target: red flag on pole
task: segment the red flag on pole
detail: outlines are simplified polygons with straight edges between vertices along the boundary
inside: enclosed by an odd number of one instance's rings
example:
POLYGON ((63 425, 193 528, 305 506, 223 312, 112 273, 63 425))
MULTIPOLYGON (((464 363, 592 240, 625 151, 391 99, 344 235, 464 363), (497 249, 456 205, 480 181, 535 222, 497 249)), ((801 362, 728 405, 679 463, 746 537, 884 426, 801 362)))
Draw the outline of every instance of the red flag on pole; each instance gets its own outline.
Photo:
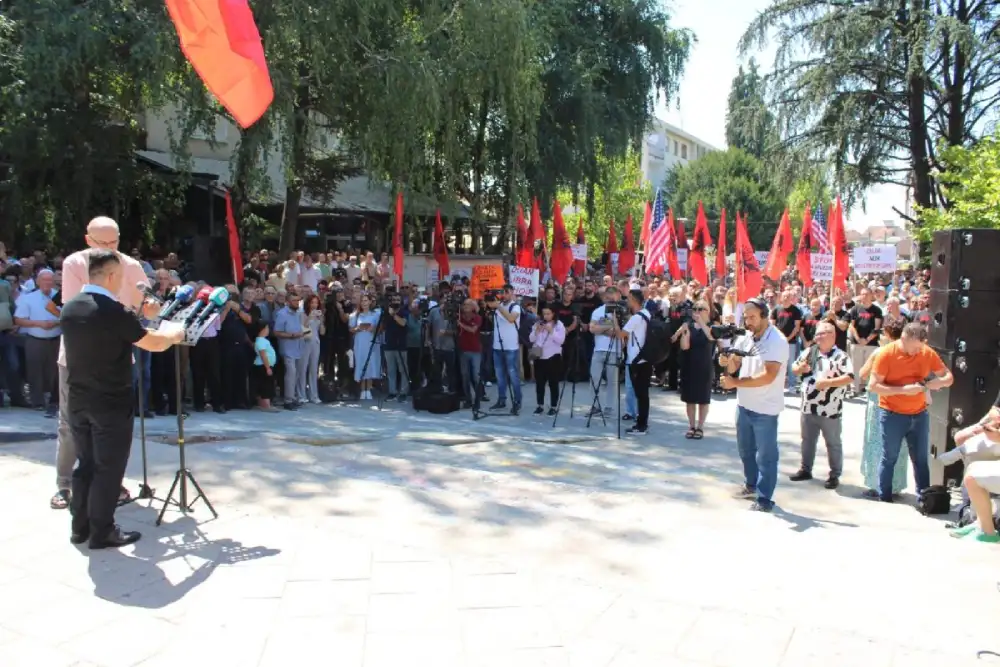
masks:
POLYGON ((764 275, 775 281, 779 280, 787 265, 787 256, 794 249, 794 241, 789 218, 789 212, 786 208, 779 223, 764 270, 764 275))
POLYGON ((832 287, 846 291, 850 268, 849 249, 844 224, 842 204, 839 195, 833 207, 830 217, 830 243, 833 254, 833 274, 832 287))
POLYGON ((439 276, 441 280, 446 280, 450 273, 450 268, 447 248, 439 209, 436 214, 435 228, 433 242, 433 254, 437 262, 439 269, 439 276))
MULTIPOLYGON (((613 218, 609 225, 609 230, 605 248, 605 254, 607 255, 606 268, 606 274, 614 278, 614 272, 613 268, 612 255, 619 252, 615 228, 615 222, 613 218)), ((631 227, 630 216, 629 217, 628 227, 631 227)))
POLYGON ((640 234, 640 247, 645 250, 648 249, 649 237, 651 229, 652 217, 652 213, 653 213, 651 204, 647 201, 645 205, 644 217, 640 234))
POLYGON ((715 270, 716 278, 725 278, 727 275, 727 264, 726 260, 727 250, 726 227, 726 210, 722 208, 719 224, 719 233, 716 245, 716 251, 715 270))
POLYGON ((232 204, 230 192, 228 190, 225 192, 226 218, 228 235, 229 247, 235 283, 239 285, 244 281, 244 270, 239 237, 232 204))
POLYGON ((736 256, 735 260, 736 270, 737 294, 739 302, 744 303, 751 298, 759 296, 763 282, 761 273, 746 227, 745 222, 737 213, 736 230, 736 256))
POLYGON ((395 212, 395 226, 393 238, 393 272, 397 276, 399 285, 403 283, 403 266, 404 262, 403 241, 403 196, 401 192, 397 193, 395 212))
POLYGON ((705 258, 705 248, 713 243, 710 234, 702 202, 699 200, 696 218, 696 224, 694 229, 691 247, 688 257, 688 266, 692 277, 702 285, 708 285, 708 273, 705 258))
POLYGON ((532 207, 528 239, 532 254, 532 263, 529 265, 540 270, 540 276, 545 272, 546 264, 545 258, 546 240, 546 233, 541 220, 539 204, 537 198, 534 197, 532 207))
POLYGON ((675 280, 682 279, 684 275, 680 267, 678 259, 676 232, 677 228, 672 207, 668 208, 668 218, 666 222, 668 226, 667 233, 669 237, 666 244, 666 267, 669 271, 671 278, 675 280))
POLYGON ((274 95, 260 35, 247 0, 166 0, 166 6, 179 38, 181 50, 208 89, 229 112, 241 127, 249 127, 263 115, 273 100, 274 95))
POLYGON ((532 247, 527 226, 525 220, 522 204, 518 204, 517 213, 517 235, 515 253, 515 264, 520 267, 524 268, 532 266, 532 247))
MULTIPOLYGON (((575 260, 573 266, 574 275, 581 277, 586 275, 586 270, 587 260, 575 260)), ((586 239, 582 219, 582 215, 579 220, 578 228, 576 238, 576 243, 579 245, 586 245, 586 239)))
POLYGON ((572 251, 562 216, 560 203, 556 199, 553 214, 553 237, 550 261, 550 268, 553 279, 560 284, 564 283, 569 273, 570 268, 573 262, 572 251))
POLYGON ((619 274, 626 275, 635 267, 636 259, 636 254, 632 218, 628 215, 625 224, 621 248, 619 252, 618 270, 619 274))
POLYGON ((802 228, 798 245, 796 257, 796 268, 799 279, 805 287, 810 287, 813 281, 812 278, 811 255, 814 244, 812 232, 812 219, 810 207, 807 203, 804 211, 802 228))

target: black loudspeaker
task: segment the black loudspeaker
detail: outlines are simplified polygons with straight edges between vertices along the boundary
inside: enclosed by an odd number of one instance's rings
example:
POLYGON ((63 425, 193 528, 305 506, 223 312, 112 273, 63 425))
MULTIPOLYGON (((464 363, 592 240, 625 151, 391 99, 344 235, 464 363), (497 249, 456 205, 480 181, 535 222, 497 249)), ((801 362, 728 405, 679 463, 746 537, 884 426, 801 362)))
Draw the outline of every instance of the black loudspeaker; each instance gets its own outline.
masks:
POLYGON ((934 288, 930 290, 928 336, 928 343, 937 349, 968 353, 976 352, 991 353, 1000 353, 1000 292, 948 290, 934 288))
POLYGON ((935 349, 955 378, 951 387, 933 392, 929 409, 930 423, 931 485, 961 484, 964 468, 960 462, 947 467, 941 466, 933 458, 955 448, 954 436, 957 431, 978 421, 989 410, 1000 391, 1000 353, 986 353, 982 352, 962 353, 949 350, 935 349))
POLYGON ((943 290, 957 290, 965 292, 1000 292, 1000 272, 994 262, 1000 261, 1000 230, 986 229, 963 229, 935 232, 932 243, 931 268, 931 288, 943 290))

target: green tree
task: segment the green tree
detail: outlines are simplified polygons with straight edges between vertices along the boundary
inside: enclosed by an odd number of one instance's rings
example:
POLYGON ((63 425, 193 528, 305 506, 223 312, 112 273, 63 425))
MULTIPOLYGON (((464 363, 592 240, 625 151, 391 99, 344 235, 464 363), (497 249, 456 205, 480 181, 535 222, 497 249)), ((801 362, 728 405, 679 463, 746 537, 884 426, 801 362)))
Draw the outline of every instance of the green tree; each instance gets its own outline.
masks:
POLYGON ((949 208, 926 208, 919 211, 922 223, 917 232, 918 238, 926 245, 931 239, 933 232, 944 229, 965 228, 981 228, 1000 229, 1000 133, 985 138, 972 148, 948 147, 940 156, 945 169, 936 176, 945 195, 951 203, 949 208))
MULTIPOLYGON (((709 221, 717 221, 724 207, 727 213, 727 226, 728 248, 733 248, 735 240, 735 216, 738 211, 746 215, 751 241, 756 249, 765 249, 769 247, 786 204, 785 193, 762 161, 740 149, 731 148, 725 151, 712 152, 688 165, 675 167, 668 174, 663 187, 667 204, 674 208, 675 216, 689 219, 689 236, 696 216, 698 202, 702 201, 709 221)), ((718 229, 713 229, 713 239, 718 229)))
MULTIPOLYGON (((584 209, 563 217, 571 238, 575 239, 579 221, 583 218, 589 257, 596 258, 602 253, 608 238, 609 223, 614 222, 619 248, 623 243, 624 226, 628 214, 633 217, 634 244, 637 248, 645 204, 650 196, 650 184, 643 181, 639 153, 629 150, 623 158, 600 157, 599 162, 599 179, 595 188, 594 213, 591 217, 584 209)), ((567 189, 560 192, 559 199, 564 206, 574 200, 574 193, 567 189)))
POLYGON ((812 212, 818 204, 824 207, 824 215, 826 215, 826 207, 833 199, 833 195, 826 181, 820 176, 809 178, 803 178, 796 182, 787 198, 787 205, 789 209, 790 222, 797 241, 802 228, 804 211, 808 205, 812 212))
POLYGON ((837 186, 845 191, 848 204, 873 184, 890 183, 911 187, 915 202, 925 209, 949 205, 933 173, 940 165, 936 148, 940 141, 951 146, 970 144, 983 130, 983 121, 995 115, 1000 101, 1000 3, 984 0, 879 0, 831 3, 824 0, 774 0, 750 25, 740 43, 744 53, 775 38, 778 46, 768 99, 777 112, 787 145, 815 160, 832 162, 837 186))
POLYGON ((781 148, 781 138, 778 131, 777 121, 773 113, 767 106, 765 80, 760 73, 756 60, 751 58, 745 70, 742 65, 733 80, 728 98, 726 121, 726 139, 728 147, 741 149, 758 159, 765 160, 781 148))

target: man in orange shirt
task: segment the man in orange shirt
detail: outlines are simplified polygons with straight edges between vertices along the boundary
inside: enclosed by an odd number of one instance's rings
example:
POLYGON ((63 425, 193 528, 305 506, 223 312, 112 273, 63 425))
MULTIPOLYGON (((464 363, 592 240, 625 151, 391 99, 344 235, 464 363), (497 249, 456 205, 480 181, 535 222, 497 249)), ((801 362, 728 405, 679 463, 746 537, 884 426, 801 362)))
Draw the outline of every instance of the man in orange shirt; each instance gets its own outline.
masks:
MULTIPOLYGON (((62 294, 63 304, 78 295, 89 282, 89 249, 101 249, 117 251, 119 243, 119 227, 115 221, 107 217, 97 217, 89 222, 85 238, 88 248, 72 254, 63 261, 62 269, 63 273, 62 294)), ((57 474, 57 491, 50 501, 52 509, 65 509, 69 505, 73 466, 78 458, 69 424, 69 402, 65 350, 61 343, 58 360, 59 404, 56 468, 57 474)), ((122 253, 120 258, 123 274, 120 291, 117 295, 118 301, 128 310, 135 312, 142 308, 146 317, 152 319, 158 315, 158 306, 144 303, 144 296, 136 287, 138 282, 150 283, 140 262, 122 253)), ((123 499, 129 496, 124 487, 121 491, 123 499)))
POLYGON ((953 377, 936 352, 926 345, 926 329, 918 323, 910 323, 904 328, 901 338, 878 351, 869 382, 869 390, 878 395, 881 412, 879 418, 883 441, 882 457, 879 463, 879 498, 885 502, 892 502, 892 484, 893 468, 898 458, 903 440, 907 443, 912 464, 918 498, 930 484, 929 460, 929 418, 927 410, 927 392, 949 387, 953 381, 953 377))

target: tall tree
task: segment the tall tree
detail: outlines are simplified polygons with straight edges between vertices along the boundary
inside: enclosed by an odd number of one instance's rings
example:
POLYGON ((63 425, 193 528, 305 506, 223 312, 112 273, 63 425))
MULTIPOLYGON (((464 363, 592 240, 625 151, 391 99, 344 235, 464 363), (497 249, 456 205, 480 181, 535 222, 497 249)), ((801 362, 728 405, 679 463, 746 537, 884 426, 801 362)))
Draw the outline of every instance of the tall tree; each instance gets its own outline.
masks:
POLYGON ((767 105, 765 80, 755 59, 751 58, 745 70, 742 65, 733 80, 728 98, 726 121, 726 139, 728 147, 741 149, 759 159, 765 159, 781 148, 781 140, 778 130, 777 119, 767 105))
POLYGON ((786 142, 814 157, 831 159, 836 178, 851 200, 874 184, 893 183, 911 188, 914 202, 921 207, 949 206, 934 175, 939 141, 951 146, 971 143, 983 131, 984 121, 995 115, 1000 101, 1000 4, 992 0, 877 0, 831 3, 824 0, 774 0, 751 24, 740 42, 743 52, 764 45, 772 35, 778 43, 770 96, 786 134, 786 142))

